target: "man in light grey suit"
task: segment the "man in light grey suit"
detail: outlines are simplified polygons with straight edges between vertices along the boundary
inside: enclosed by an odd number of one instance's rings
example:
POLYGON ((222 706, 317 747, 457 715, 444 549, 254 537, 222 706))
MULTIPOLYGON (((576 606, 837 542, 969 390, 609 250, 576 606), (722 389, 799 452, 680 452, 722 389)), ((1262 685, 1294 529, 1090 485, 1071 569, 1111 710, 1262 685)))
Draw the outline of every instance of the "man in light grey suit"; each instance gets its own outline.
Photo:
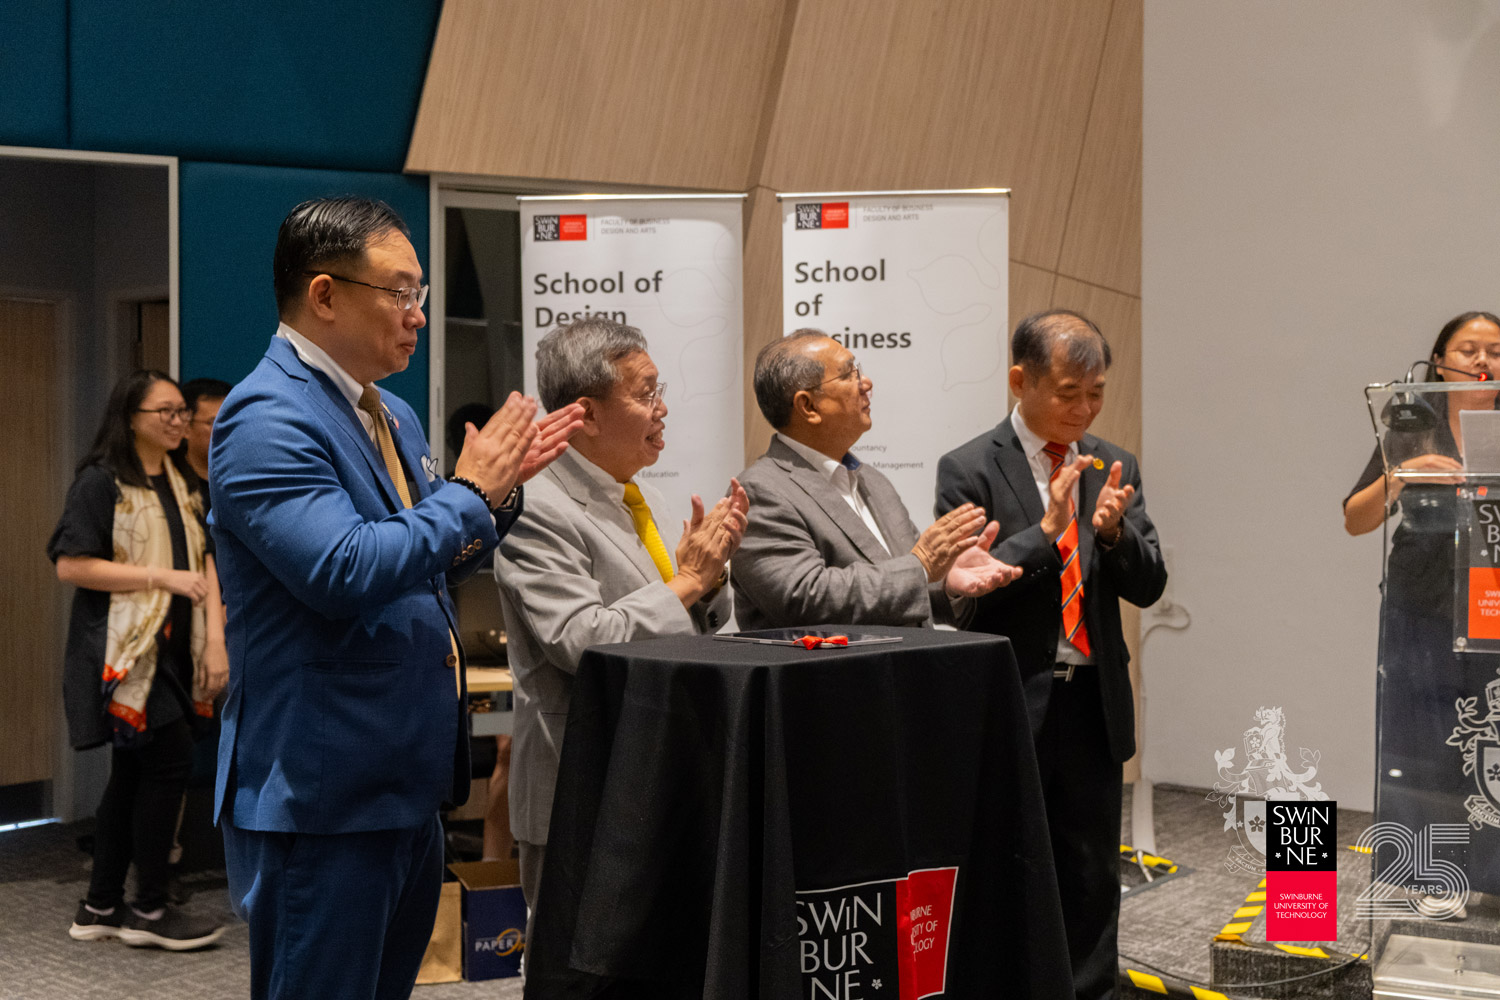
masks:
POLYGON ((743 537, 748 500, 733 479, 727 496, 706 512, 701 498, 692 496, 692 514, 672 559, 650 512, 665 509, 661 495, 648 484, 631 482, 640 470, 655 463, 664 446, 665 390, 639 330, 595 316, 556 329, 541 339, 536 352, 539 397, 549 411, 577 402, 583 407, 583 427, 571 438, 571 452, 528 484, 525 513, 510 527, 496 565, 514 683, 515 717, 510 795, 511 827, 519 846, 523 892, 534 917, 548 837, 551 808, 574 677, 583 649, 593 645, 680 634, 713 632, 728 621, 731 607, 724 567, 743 537))
POLYGON ((842 624, 874 624, 930 627, 934 621, 960 624, 972 614, 971 599, 1011 582, 1021 572, 988 554, 999 527, 973 504, 957 507, 919 534, 894 488, 880 472, 859 462, 850 451, 871 425, 870 396, 873 386, 845 347, 818 330, 799 330, 761 350, 755 363, 754 386, 760 410, 777 432, 767 452, 740 476, 751 505, 749 524, 732 572, 739 625, 746 629, 842 624))

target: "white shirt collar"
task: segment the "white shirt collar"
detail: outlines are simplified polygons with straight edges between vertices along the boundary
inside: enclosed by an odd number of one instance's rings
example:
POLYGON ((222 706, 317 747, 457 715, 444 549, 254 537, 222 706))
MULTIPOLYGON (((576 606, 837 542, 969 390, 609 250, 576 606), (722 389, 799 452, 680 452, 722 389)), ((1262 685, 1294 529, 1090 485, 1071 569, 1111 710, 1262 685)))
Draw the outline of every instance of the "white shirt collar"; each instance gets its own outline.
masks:
POLYGON ((846 453, 842 462, 835 460, 811 447, 793 439, 787 435, 777 432, 775 436, 788 447, 805 460, 831 482, 836 481, 841 469, 852 479, 853 473, 857 472, 861 464, 851 453, 846 453))
MULTIPOLYGON (((1025 454, 1029 460, 1035 460, 1048 441, 1040 437, 1026 425, 1017 403, 1010 414, 1013 428, 1025 454)), ((1079 455, 1077 442, 1068 444, 1068 457, 1069 461, 1079 455)))
POLYGON ((359 403, 365 388, 332 359, 323 349, 304 335, 283 322, 278 325, 276 336, 289 341, 303 363, 325 374, 355 410, 359 413, 359 403))

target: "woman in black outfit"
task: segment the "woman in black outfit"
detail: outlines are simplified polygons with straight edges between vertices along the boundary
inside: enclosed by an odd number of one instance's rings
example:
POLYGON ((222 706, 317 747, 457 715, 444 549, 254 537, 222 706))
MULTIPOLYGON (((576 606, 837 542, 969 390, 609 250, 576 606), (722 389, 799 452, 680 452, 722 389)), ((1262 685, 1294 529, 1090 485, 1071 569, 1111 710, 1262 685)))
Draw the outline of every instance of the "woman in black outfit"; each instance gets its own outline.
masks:
POLYGON ((190 469, 170 459, 186 429, 183 397, 171 378, 158 371, 137 371, 114 386, 92 448, 80 463, 47 551, 61 581, 76 585, 65 658, 64 697, 71 744, 79 750, 112 743, 111 775, 96 815, 93 868, 88 898, 80 903, 69 935, 82 941, 118 937, 127 943, 183 950, 213 943, 224 930, 215 922, 180 910, 168 904, 168 861, 179 807, 191 766, 192 728, 196 720, 212 718, 212 700, 227 679, 222 606, 202 514, 201 484, 190 469), (125 878, 132 861, 136 869, 136 899, 125 907, 125 878))
MULTIPOLYGON (((1374 531, 1399 508, 1402 520, 1391 534, 1382 614, 1383 628, 1377 698, 1378 727, 1376 821, 1397 821, 1416 833, 1432 823, 1467 824, 1466 800, 1479 792, 1472 774, 1465 774, 1462 751, 1447 741, 1458 723, 1456 699, 1476 696, 1483 707, 1486 685, 1495 678, 1500 655, 1454 652, 1455 528, 1459 512, 1454 478, 1407 481, 1386 473, 1379 447, 1344 503, 1345 527, 1352 536, 1374 531)), ((1500 388, 1423 394, 1435 411, 1431 429, 1386 433, 1387 456, 1393 471, 1459 472, 1464 468, 1460 413, 1466 409, 1495 409, 1500 388)), ((1500 377, 1500 317, 1479 311, 1460 314, 1444 325, 1432 349, 1430 381, 1478 382, 1482 373, 1500 377)), ((1470 847, 1461 863, 1474 890, 1500 891, 1500 830, 1483 826, 1470 830, 1470 847)), ((1393 851, 1377 858, 1388 881, 1412 884, 1420 882, 1413 871, 1395 871, 1393 851)), ((1437 893, 1432 900, 1441 910, 1443 896, 1437 893)))

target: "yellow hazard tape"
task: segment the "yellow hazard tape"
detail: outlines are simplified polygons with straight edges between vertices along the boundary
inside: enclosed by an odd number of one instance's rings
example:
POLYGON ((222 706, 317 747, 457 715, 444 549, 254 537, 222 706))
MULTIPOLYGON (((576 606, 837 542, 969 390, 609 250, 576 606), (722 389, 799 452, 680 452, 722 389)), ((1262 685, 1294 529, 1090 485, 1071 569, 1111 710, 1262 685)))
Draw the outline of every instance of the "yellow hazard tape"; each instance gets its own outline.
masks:
POLYGON ((1325 950, 1319 947, 1304 947, 1287 944, 1273 943, 1273 947, 1290 954, 1320 958, 1332 958, 1325 950))
POLYGON ((1232 922, 1228 924, 1220 931, 1220 935, 1239 935, 1248 931, 1252 925, 1251 921, 1243 922, 1232 922))
POLYGON ((1169 992, 1161 977, 1127 969, 1127 973, 1133 985, 1138 988, 1164 994, 1169 992))
POLYGON ((1245 906, 1239 908, 1234 912, 1233 917, 1238 918, 1243 918, 1247 917, 1252 918, 1259 915, 1263 911, 1264 907, 1258 906, 1245 906))
POLYGON ((1371 854, 1373 848, 1355 845, 1348 845, 1349 850, 1365 854, 1371 854))
POLYGON ((1160 976, 1127 968, 1123 970, 1133 985, 1139 989, 1172 997, 1185 997, 1190 996, 1196 1000, 1230 1000, 1224 994, 1174 978, 1160 976))
POLYGON ((1264 903, 1266 899, 1266 894, 1263 890, 1262 891, 1254 892, 1246 896, 1245 901, 1248 903, 1264 903))
MULTIPOLYGON (((1178 871, 1178 865, 1169 859, 1162 857, 1140 852, 1139 856, 1140 862, 1150 867, 1163 869, 1169 874, 1178 871)), ((1136 860, 1137 850, 1129 845, 1121 844, 1119 848, 1120 854, 1125 858, 1133 862, 1136 860)))

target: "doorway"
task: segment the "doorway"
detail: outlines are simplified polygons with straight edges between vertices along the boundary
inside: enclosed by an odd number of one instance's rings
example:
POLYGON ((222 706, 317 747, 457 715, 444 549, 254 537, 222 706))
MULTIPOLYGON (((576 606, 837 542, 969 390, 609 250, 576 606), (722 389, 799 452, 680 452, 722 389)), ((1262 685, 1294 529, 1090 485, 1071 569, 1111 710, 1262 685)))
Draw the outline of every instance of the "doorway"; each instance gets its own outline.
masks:
POLYGON ((0 575, 8 584, 0 604, 0 669, 8 679, 0 688, 0 827, 55 817, 67 820, 92 814, 108 775, 108 750, 76 754, 69 748, 61 705, 61 669, 72 589, 60 583, 44 552, 79 459, 87 451, 111 387, 123 375, 142 365, 175 372, 177 349, 177 162, 175 158, 0 146, 0 276, 0 347, 9 366, 13 399, 0 458, 11 471, 0 488, 8 523, 0 547, 0 575))

